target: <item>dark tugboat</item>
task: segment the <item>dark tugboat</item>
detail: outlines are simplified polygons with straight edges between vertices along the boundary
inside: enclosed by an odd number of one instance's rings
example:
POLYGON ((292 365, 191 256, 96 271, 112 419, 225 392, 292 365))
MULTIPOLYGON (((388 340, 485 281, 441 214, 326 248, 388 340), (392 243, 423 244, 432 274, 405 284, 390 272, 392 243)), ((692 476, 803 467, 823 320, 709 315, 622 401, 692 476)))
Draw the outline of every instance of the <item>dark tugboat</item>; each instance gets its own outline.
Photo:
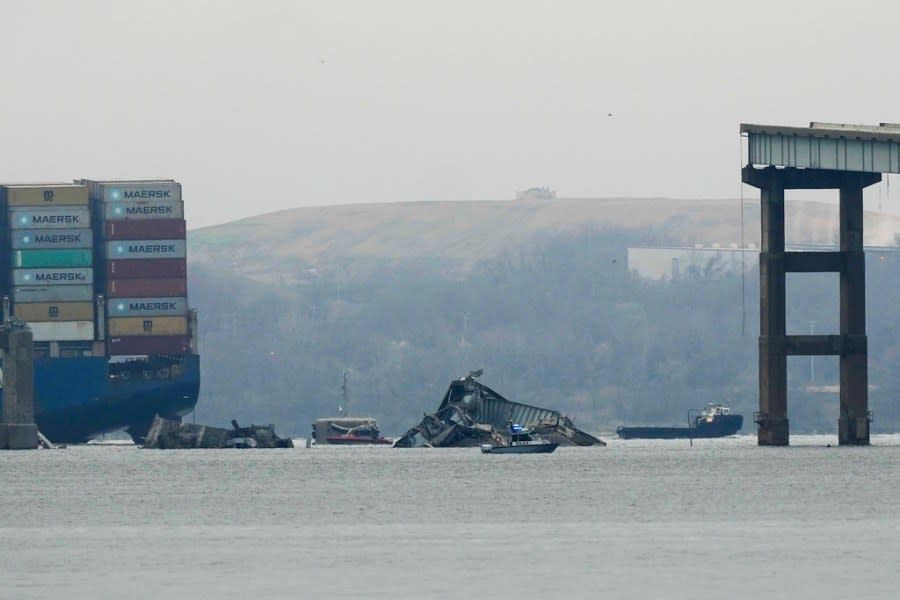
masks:
MULTIPOLYGON (((713 438, 729 436, 739 432, 743 423, 742 415, 731 414, 729 406, 721 404, 708 404, 705 409, 699 411, 693 419, 689 419, 689 427, 618 427, 616 431, 619 438, 624 439, 640 438, 645 439, 713 438)), ((697 412, 692 409, 691 414, 697 412)))

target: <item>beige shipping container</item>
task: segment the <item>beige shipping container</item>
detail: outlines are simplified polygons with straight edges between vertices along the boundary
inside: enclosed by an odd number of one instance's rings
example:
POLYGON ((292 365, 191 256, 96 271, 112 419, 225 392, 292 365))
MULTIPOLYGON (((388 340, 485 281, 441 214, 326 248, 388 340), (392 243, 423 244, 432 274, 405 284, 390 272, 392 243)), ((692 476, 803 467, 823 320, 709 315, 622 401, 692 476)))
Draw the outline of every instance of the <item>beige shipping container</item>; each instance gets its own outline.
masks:
POLYGON ((151 335, 186 335, 188 331, 187 317, 161 316, 163 317, 130 317, 108 318, 107 329, 109 337, 120 336, 151 335))
POLYGON ((39 322, 29 323, 29 327, 31 328, 34 341, 74 341, 93 340, 94 336, 94 321, 88 321, 46 322, 39 322))
POLYGON ((12 312, 18 319, 28 322, 67 321, 89 321, 94 319, 94 308, 92 302, 43 302, 39 303, 14 304, 12 312))
POLYGON ((5 193, 8 206, 13 207, 35 207, 44 206, 48 207, 59 206, 87 206, 89 202, 87 186, 68 184, 49 185, 17 185, 5 186, 5 193))

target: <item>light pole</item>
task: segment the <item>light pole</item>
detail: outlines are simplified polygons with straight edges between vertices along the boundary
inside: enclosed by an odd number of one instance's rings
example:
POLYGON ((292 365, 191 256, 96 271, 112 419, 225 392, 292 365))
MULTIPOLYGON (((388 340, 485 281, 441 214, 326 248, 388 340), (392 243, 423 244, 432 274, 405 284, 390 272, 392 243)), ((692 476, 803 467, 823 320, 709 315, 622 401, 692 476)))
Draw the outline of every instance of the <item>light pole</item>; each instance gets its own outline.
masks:
MULTIPOLYGON (((814 360, 814 356, 810 354, 809 360, 810 358, 810 384, 814 384, 815 375, 814 360)), ((815 321, 811 320, 809 323, 810 327, 810 335, 812 336, 814 333, 814 329, 815 321)))
POLYGON ((688 429, 690 442, 690 446, 692 446, 693 439, 693 435, 694 423, 692 419, 692 414, 697 412, 697 409, 693 408, 688 410, 688 429))

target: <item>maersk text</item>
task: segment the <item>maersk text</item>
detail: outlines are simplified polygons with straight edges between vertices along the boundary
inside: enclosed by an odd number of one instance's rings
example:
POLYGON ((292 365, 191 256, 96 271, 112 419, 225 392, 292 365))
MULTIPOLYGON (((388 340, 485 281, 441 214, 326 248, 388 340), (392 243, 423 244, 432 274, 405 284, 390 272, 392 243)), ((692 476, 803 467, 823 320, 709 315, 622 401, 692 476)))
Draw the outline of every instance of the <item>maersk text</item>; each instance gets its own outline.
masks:
POLYGON ((81 234, 34 234, 34 242, 38 244, 51 244, 74 243, 80 243, 82 239, 81 234))
POLYGON ((83 273, 38 273, 34 275, 35 281, 87 281, 87 276, 83 273))
POLYGON ((128 253, 157 253, 161 254, 170 253, 176 253, 175 244, 153 244, 151 245, 132 245, 128 246, 128 253))
POLYGON ((156 312, 172 311, 176 311, 176 303, 172 302, 143 302, 139 303, 129 303, 128 308, 129 311, 158 311, 156 312))
POLYGON ((171 194, 169 190, 145 190, 129 191, 127 190, 123 192, 124 199, 147 199, 170 198, 171 194))
POLYGON ((173 207, 169 206, 138 206, 132 207, 130 206, 125 209, 126 214, 131 215, 137 214, 152 215, 166 215, 173 214, 173 207))
POLYGON ((35 225, 48 224, 57 224, 61 223, 77 225, 81 224, 80 215, 32 215, 31 219, 31 223, 35 225))

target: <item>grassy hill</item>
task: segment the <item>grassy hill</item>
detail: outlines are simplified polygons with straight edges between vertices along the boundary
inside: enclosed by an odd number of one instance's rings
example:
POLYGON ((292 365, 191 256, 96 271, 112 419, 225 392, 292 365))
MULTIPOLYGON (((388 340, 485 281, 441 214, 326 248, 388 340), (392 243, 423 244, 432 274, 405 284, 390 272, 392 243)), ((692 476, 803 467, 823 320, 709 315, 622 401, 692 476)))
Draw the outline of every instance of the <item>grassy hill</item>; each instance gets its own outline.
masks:
MULTIPOLYGON (((285 261, 312 269, 337 258, 376 259, 439 259, 463 269, 517 247, 537 235, 558 235, 589 229, 628 229, 644 233, 636 237, 635 243, 681 245, 739 243, 741 218, 738 200, 682 200, 655 198, 613 199, 566 198, 547 201, 428 202, 385 204, 363 204, 302 208, 266 214, 218 226, 191 230, 189 237, 191 263, 224 266, 236 273, 261 281, 270 281, 274 272, 285 277, 285 261)), ((786 211, 789 241, 804 243, 829 243, 837 237, 837 205, 812 202, 787 202, 786 211)), ((899 217, 866 213, 867 244, 892 245, 900 228, 899 217)), ((746 199, 744 210, 745 243, 759 243, 759 200, 746 199)))
MULTIPOLYGON (((188 232, 191 301, 200 311, 203 382, 197 419, 216 425, 238 417, 238 421, 277 422, 286 433, 303 434, 314 419, 337 410, 342 372, 350 371, 355 407, 378 418, 386 432, 400 433, 437 405, 449 379, 484 366, 486 383, 512 399, 565 411, 593 431, 609 431, 622 422, 668 422, 707 402, 729 399, 745 416, 756 410, 757 276, 746 277, 746 327, 741 326, 742 286, 740 278, 645 283, 629 275, 624 258, 626 247, 739 243, 741 217, 738 200, 559 199, 550 201, 432 202, 298 208, 188 232)), ((900 292, 900 264, 892 259, 873 264, 867 273, 871 292, 870 380, 877 388, 871 400, 884 425, 900 421, 892 400, 900 385, 892 357, 900 355, 900 310, 891 299, 900 292)), ((833 204, 795 201, 786 203, 789 242, 828 243, 837 240, 837 207, 833 204)), ((834 281, 804 278, 792 285, 788 312, 804 322, 834 323, 834 281)), ((835 399, 797 393, 792 403, 792 431, 828 430, 836 425, 835 399)), ((866 213, 866 244, 893 245, 900 228, 898 217, 866 213)), ((745 242, 759 244, 759 200, 747 200, 744 209, 745 242)), ((825 387, 838 381, 836 361, 823 357, 816 369, 816 385, 825 387)), ((791 381, 805 383, 806 362, 794 361, 791 381)))

